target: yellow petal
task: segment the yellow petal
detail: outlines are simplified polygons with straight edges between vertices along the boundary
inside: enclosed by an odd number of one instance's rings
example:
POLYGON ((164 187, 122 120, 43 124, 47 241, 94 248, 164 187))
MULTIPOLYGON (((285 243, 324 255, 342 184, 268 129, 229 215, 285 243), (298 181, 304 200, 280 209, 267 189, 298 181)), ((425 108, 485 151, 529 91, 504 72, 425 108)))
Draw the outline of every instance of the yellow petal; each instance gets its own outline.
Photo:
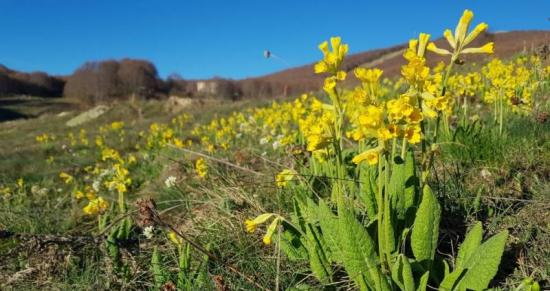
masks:
POLYGON ((267 229, 266 233, 263 238, 263 242, 265 245, 269 245, 271 243, 272 239, 272 237, 275 231, 277 226, 281 219, 280 217, 276 217, 278 218, 274 219, 267 229))
POLYGON ((450 45, 453 49, 456 48, 456 40, 455 40, 451 30, 450 29, 446 29, 444 32, 444 36, 447 40, 450 45))
POLYGON ((409 50, 411 50, 415 52, 416 54, 418 44, 418 40, 416 39, 412 39, 410 40, 409 41, 409 50))
POLYGON ((470 24, 473 17, 473 12, 469 10, 465 10, 455 30, 455 35, 454 35, 456 43, 462 44, 465 38, 470 24))
POLYGON ((378 148, 370 149, 354 157, 352 160, 353 163, 358 164, 366 160, 369 165, 374 165, 378 163, 378 161, 379 155, 382 149, 382 147, 376 147, 378 148))
POLYGON ((439 48, 435 45, 436 44, 432 42, 428 44, 427 49, 429 51, 433 52, 437 54, 443 55, 447 55, 451 54, 448 50, 439 48))
POLYGON ((341 43, 341 38, 339 37, 331 37, 330 40, 333 52, 339 52, 339 48, 341 43))
POLYGON ((429 34, 424 33, 420 33, 419 38, 419 43, 417 53, 418 56, 424 56, 424 51, 425 53, 426 46, 431 35, 429 34))
POLYGON ((253 221, 256 225, 261 224, 265 222, 269 219, 275 214, 272 213, 265 213, 256 217, 253 221))
POLYGON ((490 54, 494 53, 494 43, 492 42, 490 42, 479 48, 467 48, 462 51, 462 53, 485 53, 490 54))
POLYGON ((470 32, 464 41, 463 46, 465 46, 467 45, 477 37, 481 32, 485 31, 488 27, 489 26, 485 23, 480 23, 470 32))
POLYGON ((325 41, 319 45, 319 48, 325 56, 329 53, 328 43, 329 42, 325 41))

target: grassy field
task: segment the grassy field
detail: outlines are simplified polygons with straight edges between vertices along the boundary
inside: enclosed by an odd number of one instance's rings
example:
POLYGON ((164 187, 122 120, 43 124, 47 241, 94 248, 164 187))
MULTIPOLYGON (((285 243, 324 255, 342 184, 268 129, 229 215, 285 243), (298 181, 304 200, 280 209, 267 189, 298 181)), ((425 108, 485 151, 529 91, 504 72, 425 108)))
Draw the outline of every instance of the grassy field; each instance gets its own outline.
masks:
MULTIPOLYGON (((331 153, 312 151, 308 130, 321 122, 330 99, 319 92, 319 100, 310 95, 274 102, 267 100, 230 102, 212 101, 196 102, 175 112, 162 101, 119 102, 111 105, 103 115, 75 127, 65 125, 81 111, 62 100, 3 101, 3 110, 11 110, 13 117, 40 115, 34 118, 12 120, 0 123, 0 287, 4 290, 81 290, 142 289, 229 290, 279 289, 291 290, 358 289, 355 278, 350 278, 348 266, 333 261, 328 281, 321 280, 309 256, 303 257, 283 243, 292 228, 300 195, 310 192, 312 199, 329 200, 338 185, 331 176, 314 174, 334 163, 342 163, 350 180, 355 183, 357 147, 368 148, 374 142, 368 139, 354 140, 352 134, 342 134, 342 161, 331 161, 331 153), (250 234, 244 222, 263 213, 272 213, 281 218, 267 241, 263 229, 250 234), (303 128, 308 116, 322 116, 303 128), (43 105, 49 108, 47 114, 35 110, 43 105), (286 169, 290 179, 277 174, 286 169)), ((479 220, 484 226, 486 239, 503 230, 509 231, 502 260, 490 286, 502 290, 512 290, 527 280, 535 280, 543 288, 550 288, 550 123, 548 119, 550 88, 547 76, 533 92, 530 114, 514 114, 509 110, 500 124, 492 104, 484 104, 482 95, 490 91, 485 87, 475 89, 468 99, 469 105, 467 114, 462 99, 456 99, 446 126, 438 127, 440 119, 426 123, 426 134, 440 134, 438 142, 430 145, 433 161, 425 184, 430 186, 441 206, 441 221, 436 238, 437 256, 449 259, 452 264, 467 231, 479 220)), ((369 233, 373 227, 368 218, 368 207, 358 198, 352 200, 358 216, 369 233)), ((376 95, 382 100, 400 97, 400 87, 391 82, 376 95)), ((421 161, 420 142, 411 152, 411 158, 421 161)), ((467 75, 471 70, 463 69, 456 74, 467 75)), ((345 129, 353 129, 351 118, 345 129)), ((437 281, 437 274, 429 280, 437 281)))

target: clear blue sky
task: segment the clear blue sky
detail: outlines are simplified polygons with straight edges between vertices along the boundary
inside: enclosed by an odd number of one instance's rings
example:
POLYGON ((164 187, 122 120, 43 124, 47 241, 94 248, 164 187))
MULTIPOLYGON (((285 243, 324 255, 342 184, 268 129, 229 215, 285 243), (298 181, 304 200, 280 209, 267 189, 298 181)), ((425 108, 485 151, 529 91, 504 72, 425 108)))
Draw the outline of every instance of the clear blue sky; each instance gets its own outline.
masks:
POLYGON ((175 72, 189 79, 217 76, 236 78, 261 75, 287 68, 287 64, 275 59, 267 60, 263 58, 263 49, 268 49, 294 66, 316 61, 320 56, 317 44, 333 35, 339 35, 349 44, 351 53, 402 43, 424 31, 439 37, 445 28, 453 28, 465 7, 475 12, 474 23, 487 22, 492 31, 527 29, 550 30, 550 0, 454 1, 383 1, 293 0, 207 1, 103 0, 99 1, 43 0, 0 0, 0 63, 14 69, 27 71, 40 70, 55 74, 70 74, 85 61, 127 57, 147 59, 155 63, 162 77, 175 72))

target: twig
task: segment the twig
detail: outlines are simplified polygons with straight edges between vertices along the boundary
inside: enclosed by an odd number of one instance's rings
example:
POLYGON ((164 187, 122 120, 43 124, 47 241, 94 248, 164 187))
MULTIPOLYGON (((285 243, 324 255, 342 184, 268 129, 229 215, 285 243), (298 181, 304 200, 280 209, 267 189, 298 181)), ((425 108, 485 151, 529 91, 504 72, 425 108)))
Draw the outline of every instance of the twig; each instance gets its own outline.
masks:
POLYGON ((226 160, 224 160, 217 158, 198 152, 183 148, 179 148, 172 145, 169 145, 169 147, 182 151, 202 157, 225 165, 229 166, 260 176, 264 176, 265 174, 237 165, 230 162, 226 160))

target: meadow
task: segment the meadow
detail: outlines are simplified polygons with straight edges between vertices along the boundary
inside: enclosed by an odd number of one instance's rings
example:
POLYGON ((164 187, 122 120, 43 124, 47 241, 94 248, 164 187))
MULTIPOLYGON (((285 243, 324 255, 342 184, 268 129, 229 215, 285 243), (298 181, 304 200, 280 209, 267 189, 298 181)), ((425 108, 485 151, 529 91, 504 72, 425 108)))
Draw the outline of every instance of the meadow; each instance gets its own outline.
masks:
POLYGON ((320 60, 312 69, 326 79, 318 91, 284 99, 196 102, 178 112, 169 111, 161 100, 123 101, 110 105, 105 115, 71 128, 65 124, 79 112, 45 115, 37 118, 0 123, 0 289, 5 290, 475 290, 544 290, 550 287, 550 57, 529 51, 507 59, 491 58, 493 42, 472 48, 472 41, 488 28, 484 22, 470 28, 474 13, 466 9, 455 29, 444 31, 448 49, 438 47, 422 32, 402 53, 406 62, 399 78, 386 78, 382 69, 361 67, 346 72, 341 66, 349 47, 339 36, 319 44, 320 60), (436 53, 447 59, 431 68, 425 62, 436 53), (483 63, 467 62, 470 53, 489 56, 483 63))

